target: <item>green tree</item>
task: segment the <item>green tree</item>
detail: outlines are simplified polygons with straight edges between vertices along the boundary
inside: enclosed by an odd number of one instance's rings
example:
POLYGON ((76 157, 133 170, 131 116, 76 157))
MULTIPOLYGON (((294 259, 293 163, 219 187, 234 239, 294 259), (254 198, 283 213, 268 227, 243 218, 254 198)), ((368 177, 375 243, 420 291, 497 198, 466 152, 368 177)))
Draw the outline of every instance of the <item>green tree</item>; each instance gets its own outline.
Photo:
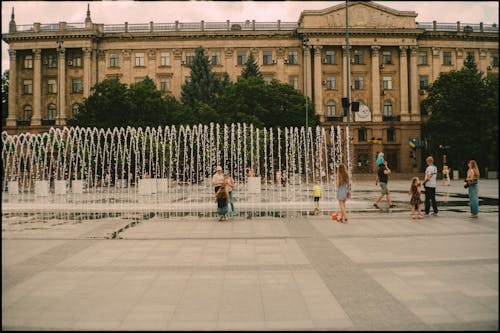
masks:
POLYGON ((464 62, 465 67, 458 71, 453 71, 441 74, 438 78, 429 88, 429 95, 422 103, 423 109, 431 114, 428 121, 422 125, 423 135, 428 143, 427 151, 435 157, 446 154, 448 162, 455 169, 459 169, 463 172, 466 168, 467 159, 475 159, 483 170, 490 164, 490 170, 497 167, 496 161, 491 161, 496 155, 498 143, 498 75, 490 75, 484 78, 471 57, 464 62))
POLYGON ((255 58, 251 52, 248 59, 246 62, 245 67, 242 72, 241 75, 243 78, 247 79, 250 77, 256 77, 262 80, 263 80, 263 77, 261 73, 258 65, 255 58))
POLYGON ((208 58, 204 53, 204 48, 200 46, 196 49, 194 58, 192 63, 190 66, 191 70, 190 79, 185 82, 181 87, 181 100, 183 104, 196 110, 198 103, 204 103, 213 107, 216 98, 221 92, 221 82, 212 71, 208 58))
POLYGON ((158 90, 154 82, 151 78, 147 77, 143 80, 131 85, 128 91, 129 100, 131 101, 131 112, 129 121, 136 126, 142 127, 144 128, 148 126, 153 127, 168 125, 172 119, 168 116, 167 104, 162 92, 158 90))
POLYGON ((5 70, 1 78, 1 83, 2 103, 2 123, 4 124, 6 117, 7 119, 8 113, 8 102, 9 82, 9 70, 5 70))

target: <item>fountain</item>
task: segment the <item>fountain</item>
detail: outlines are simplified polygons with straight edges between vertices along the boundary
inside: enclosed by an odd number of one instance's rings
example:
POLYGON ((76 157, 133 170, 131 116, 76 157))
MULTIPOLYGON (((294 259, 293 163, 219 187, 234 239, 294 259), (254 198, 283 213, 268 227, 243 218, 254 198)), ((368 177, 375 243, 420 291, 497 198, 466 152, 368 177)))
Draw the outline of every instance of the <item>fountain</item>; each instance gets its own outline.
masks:
POLYGON ((53 128, 42 134, 24 133, 12 136, 2 131, 2 192, 2 215, 35 214, 44 217, 62 214, 71 215, 152 213, 212 214, 215 210, 211 178, 217 165, 230 172, 237 185, 234 192, 238 212, 278 212, 310 210, 310 192, 314 181, 321 181, 325 200, 335 201, 335 177, 337 166, 343 162, 343 134, 340 127, 322 128, 297 128, 256 128, 252 125, 237 123, 223 125, 211 123, 210 125, 172 126, 153 128, 120 128, 104 129, 75 127, 53 128))

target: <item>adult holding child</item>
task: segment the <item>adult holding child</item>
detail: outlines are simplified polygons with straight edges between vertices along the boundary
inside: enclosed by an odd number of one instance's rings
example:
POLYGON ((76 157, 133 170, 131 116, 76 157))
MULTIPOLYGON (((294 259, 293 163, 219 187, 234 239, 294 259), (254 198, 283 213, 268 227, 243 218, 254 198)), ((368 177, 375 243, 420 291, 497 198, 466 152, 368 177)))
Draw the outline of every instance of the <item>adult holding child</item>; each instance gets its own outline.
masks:
POLYGON ((231 211, 233 217, 236 216, 236 212, 234 207, 233 190, 236 185, 231 176, 229 171, 227 169, 224 173, 224 184, 228 192, 230 200, 231 211))
POLYGON ((387 160, 383 160, 381 165, 379 167, 375 184, 376 185, 380 184, 381 192, 382 193, 378 196, 373 205, 374 207, 379 208, 378 204, 382 199, 385 194, 389 208, 393 208, 396 206, 391 202, 390 193, 387 185, 388 181, 388 176, 391 172, 390 168, 388 166, 387 160))

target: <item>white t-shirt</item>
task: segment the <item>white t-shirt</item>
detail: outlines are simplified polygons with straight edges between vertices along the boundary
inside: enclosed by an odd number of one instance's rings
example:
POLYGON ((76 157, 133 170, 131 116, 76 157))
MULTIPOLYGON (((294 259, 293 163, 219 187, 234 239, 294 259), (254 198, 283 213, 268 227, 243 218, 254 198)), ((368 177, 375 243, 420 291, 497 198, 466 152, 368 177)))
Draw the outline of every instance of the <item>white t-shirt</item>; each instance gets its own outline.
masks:
POLYGON ((213 177, 212 182, 213 186, 220 186, 221 185, 220 182, 224 182, 224 176, 221 174, 215 173, 213 177), (215 185, 214 184, 215 182, 215 185))
POLYGON ((430 187, 434 188, 436 187, 437 171, 438 171, 436 166, 435 165, 431 165, 427 167, 425 171, 425 177, 426 179, 428 175, 431 175, 430 179, 425 183, 425 187, 430 187))

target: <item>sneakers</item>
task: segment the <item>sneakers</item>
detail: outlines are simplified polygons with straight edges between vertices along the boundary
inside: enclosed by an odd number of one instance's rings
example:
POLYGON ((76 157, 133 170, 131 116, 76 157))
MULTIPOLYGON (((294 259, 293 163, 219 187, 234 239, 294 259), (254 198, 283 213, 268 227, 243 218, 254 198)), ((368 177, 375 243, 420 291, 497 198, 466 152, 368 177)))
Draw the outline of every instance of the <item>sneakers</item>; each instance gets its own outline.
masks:
POLYGON ((379 208, 378 204, 374 203, 373 206, 379 209, 379 208))
POLYGON ((392 204, 388 207, 390 208, 394 208, 397 206, 394 204, 392 204))

